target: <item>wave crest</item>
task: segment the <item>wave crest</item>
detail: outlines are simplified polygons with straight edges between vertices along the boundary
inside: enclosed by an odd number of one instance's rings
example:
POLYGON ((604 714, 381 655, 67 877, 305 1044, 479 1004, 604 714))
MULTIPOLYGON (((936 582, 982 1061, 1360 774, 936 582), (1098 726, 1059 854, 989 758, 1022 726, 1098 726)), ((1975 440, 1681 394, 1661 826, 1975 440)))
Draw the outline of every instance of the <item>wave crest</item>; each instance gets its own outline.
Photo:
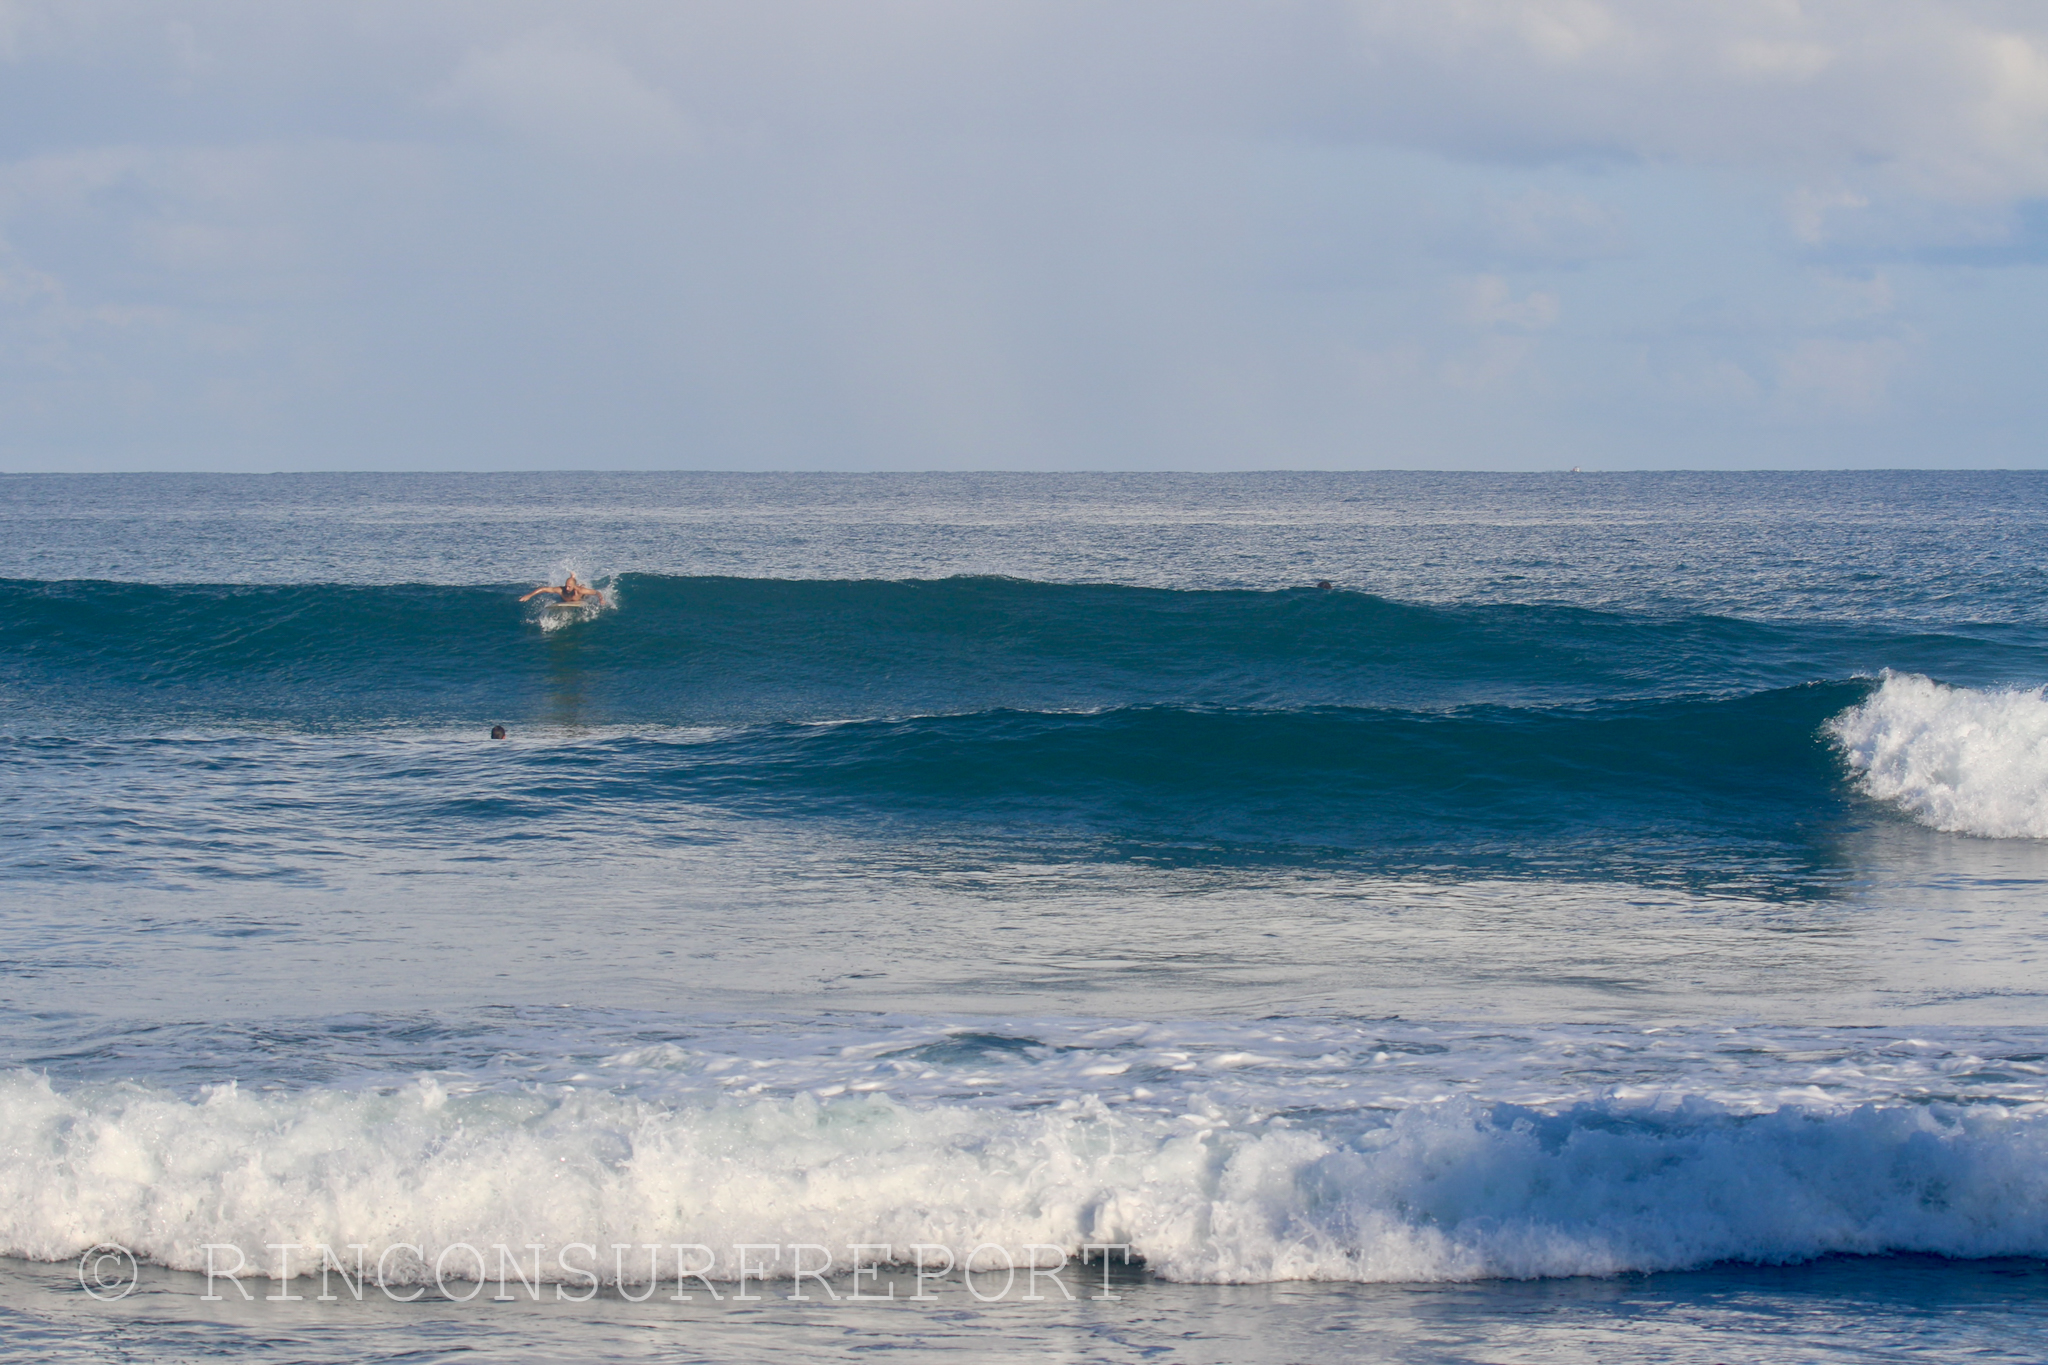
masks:
POLYGON ((1899 807, 1924 824, 1941 831, 1993 838, 2048 838, 2048 689, 1981 690, 1949 686, 1919 675, 1886 673, 1880 687, 1863 702, 1828 721, 1827 729, 1841 746, 1865 793, 1899 807))

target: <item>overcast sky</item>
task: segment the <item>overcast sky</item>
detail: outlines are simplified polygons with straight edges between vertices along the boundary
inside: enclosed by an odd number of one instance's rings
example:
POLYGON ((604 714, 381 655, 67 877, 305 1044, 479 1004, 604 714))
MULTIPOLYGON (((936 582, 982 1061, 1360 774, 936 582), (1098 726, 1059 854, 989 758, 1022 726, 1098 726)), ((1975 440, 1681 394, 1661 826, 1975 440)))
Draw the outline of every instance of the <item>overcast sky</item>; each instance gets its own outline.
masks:
POLYGON ((636 0, 0 2, 0 469, 744 468, 1592 468, 2048 466, 2048 3, 1989 0, 636 0))

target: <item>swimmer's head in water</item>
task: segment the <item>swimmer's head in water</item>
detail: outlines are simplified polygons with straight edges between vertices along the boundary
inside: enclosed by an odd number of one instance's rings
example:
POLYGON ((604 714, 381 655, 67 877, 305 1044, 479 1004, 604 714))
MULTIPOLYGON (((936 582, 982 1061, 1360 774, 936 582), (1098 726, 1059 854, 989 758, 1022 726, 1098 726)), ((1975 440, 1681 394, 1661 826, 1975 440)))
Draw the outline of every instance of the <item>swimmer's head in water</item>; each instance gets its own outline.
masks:
POLYGON ((502 725, 494 725, 490 732, 490 737, 495 740, 501 740, 507 738, 507 729, 502 725))
POLYGON ((1328 580, 1318 580, 1315 586, 1319 589, 1328 590, 1333 588, 1332 582, 1328 580))

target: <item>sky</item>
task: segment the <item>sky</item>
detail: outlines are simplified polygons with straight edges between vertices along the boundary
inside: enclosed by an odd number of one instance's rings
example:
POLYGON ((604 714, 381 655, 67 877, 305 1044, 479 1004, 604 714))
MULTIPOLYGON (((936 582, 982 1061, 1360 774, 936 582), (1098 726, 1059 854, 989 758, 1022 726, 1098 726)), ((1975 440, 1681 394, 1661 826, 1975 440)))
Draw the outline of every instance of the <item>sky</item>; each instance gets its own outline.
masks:
POLYGON ((1587 468, 2048 467, 2048 5, 2036 0, 656 0, 184 0, 0 0, 0 470, 1587 468))

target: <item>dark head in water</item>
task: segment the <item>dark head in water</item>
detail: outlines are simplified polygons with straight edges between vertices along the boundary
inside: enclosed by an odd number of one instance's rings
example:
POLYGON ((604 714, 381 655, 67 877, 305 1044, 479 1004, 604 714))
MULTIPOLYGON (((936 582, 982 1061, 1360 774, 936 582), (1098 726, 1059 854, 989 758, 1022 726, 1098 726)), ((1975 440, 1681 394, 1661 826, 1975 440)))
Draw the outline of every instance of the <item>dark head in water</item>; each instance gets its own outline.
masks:
POLYGON ((1318 580, 1315 585, 1317 589, 1328 590, 1333 588, 1332 582, 1328 580, 1318 580))
POLYGON ((502 725, 494 725, 491 729, 490 734, 490 738, 497 740, 501 740, 507 738, 507 729, 502 725))

